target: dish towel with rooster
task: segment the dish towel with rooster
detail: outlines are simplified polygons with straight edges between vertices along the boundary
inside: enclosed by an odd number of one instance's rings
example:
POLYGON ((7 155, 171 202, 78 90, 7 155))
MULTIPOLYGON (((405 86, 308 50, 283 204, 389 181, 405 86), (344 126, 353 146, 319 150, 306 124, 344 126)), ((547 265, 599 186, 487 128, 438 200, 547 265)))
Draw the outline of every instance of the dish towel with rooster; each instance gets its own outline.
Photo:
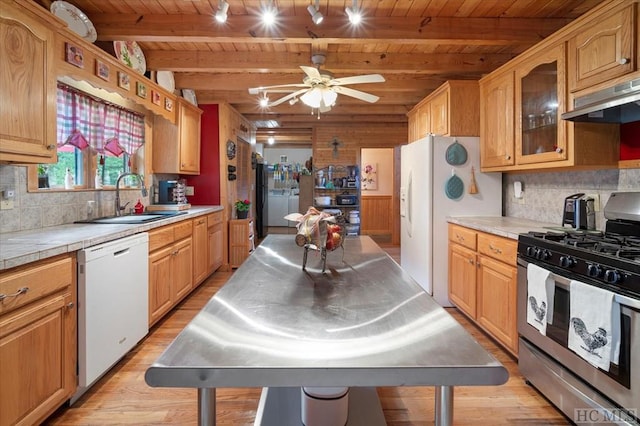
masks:
POLYGON ((618 364, 620 339, 620 305, 614 301, 614 294, 607 290, 573 280, 570 283, 570 315, 568 335, 568 347, 591 364, 605 371, 609 371, 610 363, 618 364))
POLYGON ((528 301, 527 306, 527 322, 539 331, 542 335, 546 335, 547 324, 552 322, 553 317, 547 314, 553 312, 554 296, 554 282, 550 275, 550 271, 533 264, 529 263, 527 269, 527 297, 528 301))

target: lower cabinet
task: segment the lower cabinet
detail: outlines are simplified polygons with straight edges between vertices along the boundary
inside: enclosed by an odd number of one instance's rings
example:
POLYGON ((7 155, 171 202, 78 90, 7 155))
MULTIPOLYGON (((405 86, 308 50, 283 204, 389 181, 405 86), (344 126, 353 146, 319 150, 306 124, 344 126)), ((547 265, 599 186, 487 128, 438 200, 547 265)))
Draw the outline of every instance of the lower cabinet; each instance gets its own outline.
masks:
POLYGON ((193 288, 197 287, 210 274, 208 258, 208 233, 207 216, 202 216, 193 219, 193 288))
POLYGON ((38 424, 51 414, 75 392, 77 385, 76 363, 77 359, 76 259, 74 254, 67 254, 0 272, 0 350, 0 425, 27 425, 38 424))
POLYGON ((517 273, 516 259, 517 241, 455 225, 449 224, 449 300, 506 348, 511 353, 517 357, 518 351, 516 301, 517 273))
POLYGON ((185 221, 155 229, 149 232, 149 327, 156 322, 192 290, 193 278, 192 220, 185 221))
POLYGON ((223 212, 222 211, 207 215, 208 238, 208 270, 209 274, 214 272, 223 264, 224 258, 224 241, 223 218, 223 212))
POLYGON ((231 268, 235 268, 239 267, 255 248, 254 242, 253 219, 250 218, 246 219, 237 219, 229 221, 229 260, 231 268))

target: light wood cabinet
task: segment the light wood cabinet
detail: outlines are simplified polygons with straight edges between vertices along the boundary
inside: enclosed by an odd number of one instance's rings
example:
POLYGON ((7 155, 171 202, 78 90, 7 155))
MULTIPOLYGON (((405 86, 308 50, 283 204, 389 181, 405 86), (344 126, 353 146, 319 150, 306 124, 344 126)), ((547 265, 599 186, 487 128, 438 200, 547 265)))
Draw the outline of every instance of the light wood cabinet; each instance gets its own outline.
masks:
POLYGON ((457 80, 452 80, 446 82, 415 106, 408 114, 408 141, 412 142, 422 138, 431 133, 446 136, 479 136, 480 116, 479 107, 480 93, 477 81, 457 80))
POLYGON ((634 47, 635 33, 637 14, 636 15, 637 4, 632 4, 623 9, 595 19, 583 27, 580 32, 568 41, 568 67, 570 71, 568 77, 569 88, 571 92, 581 90, 637 70, 637 59, 634 47))
POLYGON ((505 347, 508 351, 517 356, 518 350, 516 321, 516 297, 517 275, 516 259, 517 241, 463 227, 449 223, 449 300, 505 347))
POLYGON ((481 165, 483 169, 496 168, 501 168, 505 166, 511 166, 515 164, 514 127, 515 122, 514 107, 515 100, 514 95, 515 78, 512 70, 503 73, 491 75, 480 82, 480 101, 481 119, 480 126, 481 148, 481 165))
POLYGON ((41 163, 52 163, 57 161, 56 131, 56 76, 54 70, 54 32, 41 18, 24 8, 20 8, 12 3, 2 3, 0 10, 0 32, 2 39, 0 47, 0 91, 2 98, 0 102, 0 115, 2 122, 0 129, 0 162, 41 163))
POLYGON ((192 220, 185 221, 155 229, 149 232, 149 326, 154 324, 192 290, 193 273, 192 220))
POLYGON ((224 245, 223 212, 221 211, 207 215, 208 231, 208 272, 212 273, 222 266, 224 259, 224 245))
POLYGON ((208 228, 206 215, 193 219, 193 288, 197 287, 210 273, 209 268, 208 252, 209 242, 208 228))
POLYGON ((253 218, 249 218, 247 219, 235 219, 229 221, 229 260, 231 268, 238 268, 255 248, 254 239, 253 218))
POLYGON ((179 97, 176 102, 177 114, 176 125, 161 117, 155 117, 153 135, 153 169, 154 173, 200 174, 200 162, 201 118, 202 110, 179 97))
POLYGON ((0 273, 0 294, 4 295, 0 302, 0 417, 0 424, 7 425, 11 424, 26 425, 38 424, 51 414, 75 392, 77 385, 77 333, 76 266, 75 255, 64 255, 9 270, 0 273))

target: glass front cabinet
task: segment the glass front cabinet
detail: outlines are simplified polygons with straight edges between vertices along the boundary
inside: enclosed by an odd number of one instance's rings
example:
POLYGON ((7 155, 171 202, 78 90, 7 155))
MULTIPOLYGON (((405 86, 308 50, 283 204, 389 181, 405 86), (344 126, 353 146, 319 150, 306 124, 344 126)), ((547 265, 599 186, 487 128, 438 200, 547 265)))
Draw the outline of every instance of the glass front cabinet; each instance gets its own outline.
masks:
POLYGON ((565 109, 566 96, 565 45, 561 44, 531 58, 516 69, 515 106, 515 134, 516 164, 523 164, 567 160, 566 133, 567 123, 560 119, 560 115, 565 109))

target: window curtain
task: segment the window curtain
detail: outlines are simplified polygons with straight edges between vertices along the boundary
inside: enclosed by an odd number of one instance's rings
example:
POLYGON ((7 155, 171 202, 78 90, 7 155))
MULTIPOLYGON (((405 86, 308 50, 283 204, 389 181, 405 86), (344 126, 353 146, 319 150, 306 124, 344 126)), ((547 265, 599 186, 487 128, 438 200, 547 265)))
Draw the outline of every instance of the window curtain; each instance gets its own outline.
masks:
POLYGON ((88 95, 63 84, 59 83, 57 89, 57 143, 59 147, 69 144, 81 149, 89 147, 102 154, 107 151, 119 157, 124 151, 131 156, 144 144, 144 117, 139 114, 88 95))

